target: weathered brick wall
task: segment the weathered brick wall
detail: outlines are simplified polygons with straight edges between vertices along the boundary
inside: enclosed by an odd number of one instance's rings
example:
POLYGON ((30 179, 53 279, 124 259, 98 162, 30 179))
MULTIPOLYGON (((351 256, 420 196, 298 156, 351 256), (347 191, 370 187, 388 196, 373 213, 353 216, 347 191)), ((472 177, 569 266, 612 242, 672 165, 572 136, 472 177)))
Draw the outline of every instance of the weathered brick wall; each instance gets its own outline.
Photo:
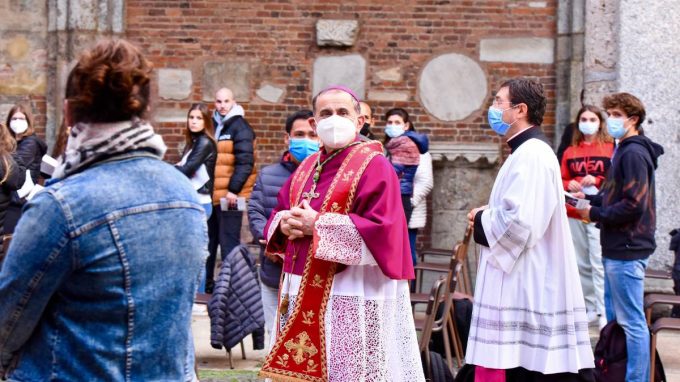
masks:
MULTIPOLYGON (((552 136, 554 117, 555 79, 554 64, 491 62, 480 62, 480 40, 486 38, 529 37, 554 38, 556 31, 556 1, 500 1, 382 1, 346 2, 342 5, 291 1, 169 1, 127 0, 126 37, 143 48, 157 68, 190 69, 192 77, 191 94, 187 99, 178 101, 162 100, 155 91, 154 108, 175 108, 186 111, 191 103, 202 100, 202 83, 204 62, 220 60, 248 63, 250 70, 248 77, 249 93, 241 103, 258 136, 261 164, 274 162, 284 148, 280 139, 285 115, 299 108, 310 106, 313 61, 317 56, 352 53, 359 54, 367 61, 366 86, 368 91, 399 91, 408 93, 408 101, 370 101, 381 126, 376 132, 382 134, 383 114, 387 109, 397 106, 406 108, 412 115, 418 129, 429 134, 434 141, 464 142, 500 142, 487 126, 485 114, 493 92, 503 80, 514 76, 527 75, 539 78, 546 88, 550 101, 544 124, 545 130, 552 136), (443 122, 427 113, 418 100, 418 82, 421 71, 428 61, 441 54, 450 52, 463 54, 478 62, 488 78, 487 102, 465 119, 452 122, 443 122), (315 39, 315 22, 319 19, 353 19, 359 21, 359 35, 355 46, 348 48, 317 47, 315 39), (255 90, 265 83, 285 89, 285 96, 277 103, 268 103, 256 97, 255 90), (375 73, 398 66, 401 75, 399 80, 382 80, 375 73)), ((170 159, 175 160, 183 123, 177 122, 156 123, 170 147, 170 159)))

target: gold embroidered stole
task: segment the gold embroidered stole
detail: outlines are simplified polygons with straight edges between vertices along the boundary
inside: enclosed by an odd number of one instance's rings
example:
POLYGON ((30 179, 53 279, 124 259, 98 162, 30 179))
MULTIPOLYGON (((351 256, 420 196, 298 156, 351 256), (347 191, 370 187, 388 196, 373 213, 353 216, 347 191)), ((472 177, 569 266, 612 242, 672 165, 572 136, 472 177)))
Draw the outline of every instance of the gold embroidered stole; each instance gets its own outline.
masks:
MULTIPOLYGON (((290 382, 297 381, 328 382, 326 357, 325 334, 325 313, 338 263, 315 259, 315 245, 310 245, 298 294, 294 309, 282 330, 279 334, 271 351, 266 358, 259 375, 278 381, 290 382)), ((382 145, 376 141, 362 143, 352 147, 334 177, 325 197, 319 213, 333 213, 348 214, 353 203, 358 183, 367 166, 374 157, 382 154, 382 145)), ((299 204, 302 199, 303 189, 314 170, 317 154, 302 162, 292 181, 290 194, 291 206, 299 204)))

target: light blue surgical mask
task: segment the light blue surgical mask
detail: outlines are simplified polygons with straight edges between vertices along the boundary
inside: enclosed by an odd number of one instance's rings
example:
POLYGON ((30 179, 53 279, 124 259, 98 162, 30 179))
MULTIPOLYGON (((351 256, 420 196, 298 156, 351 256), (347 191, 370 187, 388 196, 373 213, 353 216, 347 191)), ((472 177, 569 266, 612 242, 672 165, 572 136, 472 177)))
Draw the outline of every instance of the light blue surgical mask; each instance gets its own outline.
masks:
POLYGON ((499 135, 504 136, 514 122, 510 124, 505 123, 502 118, 504 111, 511 109, 517 106, 517 105, 504 109, 500 109, 496 107, 492 106, 488 109, 488 113, 487 115, 489 124, 492 129, 499 135))
POLYGON ((310 155, 318 151, 319 149, 319 142, 306 138, 289 138, 289 151, 294 158, 299 162, 301 162, 310 155))
POLYGON ((402 125, 388 124, 385 129, 385 133, 391 138, 395 138, 400 136, 404 134, 405 132, 404 125, 402 125))
POLYGON ((628 129, 625 127, 625 123, 630 117, 625 119, 621 118, 608 117, 606 122, 607 124, 607 128, 609 135, 616 139, 621 139, 626 133, 628 129))
POLYGON ((578 127, 581 132, 585 135, 591 135, 596 134, 599 128, 599 123, 597 122, 579 122, 578 127))

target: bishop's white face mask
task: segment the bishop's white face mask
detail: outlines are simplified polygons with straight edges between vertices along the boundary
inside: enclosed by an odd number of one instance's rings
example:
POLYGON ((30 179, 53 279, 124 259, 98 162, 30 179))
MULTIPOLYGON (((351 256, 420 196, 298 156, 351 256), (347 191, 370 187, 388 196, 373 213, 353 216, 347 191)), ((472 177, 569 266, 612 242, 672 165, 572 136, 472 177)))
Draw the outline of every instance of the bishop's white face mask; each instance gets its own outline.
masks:
POLYGON ((28 128, 28 122, 24 119, 16 119, 10 121, 10 127, 15 134, 21 134, 27 130, 28 128))
POLYGON ((326 148, 333 149, 341 148, 352 142, 356 136, 356 123, 349 118, 333 115, 316 122, 316 128, 317 134, 326 148))

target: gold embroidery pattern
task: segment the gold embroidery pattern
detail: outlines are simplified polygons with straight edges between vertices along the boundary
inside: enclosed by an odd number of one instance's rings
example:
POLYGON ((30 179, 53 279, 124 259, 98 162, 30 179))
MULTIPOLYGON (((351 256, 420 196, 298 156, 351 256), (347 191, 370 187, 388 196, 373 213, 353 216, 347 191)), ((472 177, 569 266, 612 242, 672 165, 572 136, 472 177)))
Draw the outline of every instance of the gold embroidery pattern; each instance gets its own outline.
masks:
POLYGON ((343 175, 342 181, 345 182, 349 182, 353 175, 354 175, 354 171, 352 170, 346 171, 343 175))
POLYGON ((339 204, 337 202, 333 202, 332 206, 331 207, 330 212, 337 213, 339 213, 341 209, 340 208, 339 204))
POLYGON ((286 367, 288 366, 289 355, 287 354, 282 355, 284 356, 277 356, 277 360, 276 363, 285 368, 286 367))
POLYGON ((313 373, 317 371, 317 369, 318 365, 312 360, 310 359, 307 363, 307 367, 305 371, 308 373, 313 373))
POLYGON ((310 338, 306 331, 304 331, 296 336, 297 342, 292 340, 286 341, 285 347, 292 355, 293 360, 299 365, 305 360, 305 358, 313 356, 317 354, 318 350, 310 340, 310 338))
POLYGON ((302 322, 305 324, 310 325, 314 324, 314 322, 313 318, 315 314, 314 311, 310 310, 306 312, 303 312, 303 318, 302 322))
POLYGON ((315 287, 320 288, 324 285, 322 285, 323 281, 319 275, 317 274, 315 274, 314 279, 312 283, 312 287, 315 287))

